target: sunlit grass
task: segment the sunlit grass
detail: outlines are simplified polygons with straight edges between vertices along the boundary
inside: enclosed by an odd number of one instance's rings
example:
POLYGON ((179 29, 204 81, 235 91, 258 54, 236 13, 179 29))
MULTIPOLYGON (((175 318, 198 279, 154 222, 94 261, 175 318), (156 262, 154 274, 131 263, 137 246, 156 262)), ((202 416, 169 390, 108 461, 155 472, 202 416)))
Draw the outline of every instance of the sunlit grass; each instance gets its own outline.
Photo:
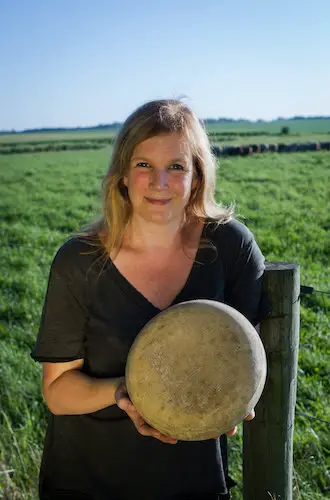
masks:
MULTIPOLYGON (((1 407, 0 422, 0 498, 32 500, 37 499, 37 476, 47 414, 40 392, 41 367, 30 359, 29 352, 35 340, 51 261, 56 250, 71 233, 98 214, 100 183, 108 165, 109 149, 94 151, 49 153, 0 157, 0 169, 2 181, 0 188, 0 238, 2 244, 0 250, 0 390, 1 407)), ((223 158, 219 164, 217 197, 226 203, 236 201, 237 213, 253 232, 268 261, 277 260, 300 263, 301 284, 313 286, 318 290, 330 290, 328 178, 330 155, 325 152, 286 155, 268 154, 242 158, 223 158)), ((301 319, 301 334, 296 424, 294 438, 294 499, 315 500, 328 497, 329 489, 326 463, 329 446, 328 403, 329 385, 329 297, 319 294, 302 296, 301 319)), ((241 428, 238 435, 230 440, 230 469, 239 486, 232 491, 234 500, 242 498, 241 428)))

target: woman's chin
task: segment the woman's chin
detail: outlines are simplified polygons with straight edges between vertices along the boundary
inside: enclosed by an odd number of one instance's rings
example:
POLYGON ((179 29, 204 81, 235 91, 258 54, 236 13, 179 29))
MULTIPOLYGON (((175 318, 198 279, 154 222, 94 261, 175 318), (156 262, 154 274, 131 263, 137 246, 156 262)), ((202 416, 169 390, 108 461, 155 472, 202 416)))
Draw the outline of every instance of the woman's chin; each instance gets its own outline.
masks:
POLYGON ((142 214, 141 214, 143 219, 146 221, 161 224, 166 224, 170 222, 180 218, 181 221, 181 218, 177 215, 164 211, 163 212, 159 211, 149 212, 149 211, 142 214))

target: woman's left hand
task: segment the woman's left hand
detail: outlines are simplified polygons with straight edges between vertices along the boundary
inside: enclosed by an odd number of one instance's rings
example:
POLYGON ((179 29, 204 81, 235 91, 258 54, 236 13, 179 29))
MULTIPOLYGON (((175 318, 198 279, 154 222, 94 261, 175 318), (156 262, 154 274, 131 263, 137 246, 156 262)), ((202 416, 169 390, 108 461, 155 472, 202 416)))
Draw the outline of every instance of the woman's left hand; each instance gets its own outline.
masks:
MULTIPOLYGON (((244 419, 244 421, 250 421, 254 419, 255 417, 255 412, 253 408, 252 410, 244 419)), ((226 432, 226 435, 230 437, 235 435, 237 432, 237 426, 235 426, 235 427, 226 432)))

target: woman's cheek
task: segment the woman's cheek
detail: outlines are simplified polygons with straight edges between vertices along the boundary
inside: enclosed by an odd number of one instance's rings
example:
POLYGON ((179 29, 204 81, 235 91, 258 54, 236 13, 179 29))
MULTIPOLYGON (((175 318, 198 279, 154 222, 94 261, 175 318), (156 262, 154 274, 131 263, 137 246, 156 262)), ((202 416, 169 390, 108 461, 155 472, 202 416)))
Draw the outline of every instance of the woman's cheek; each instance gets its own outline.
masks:
POLYGON ((190 190, 191 180, 186 177, 178 177, 177 179, 173 179, 173 185, 172 183, 173 190, 181 196, 179 197, 185 197, 190 195, 190 190))
POLYGON ((147 172, 137 172, 134 177, 134 185, 139 188, 143 188, 148 186, 149 184, 149 173, 147 172))

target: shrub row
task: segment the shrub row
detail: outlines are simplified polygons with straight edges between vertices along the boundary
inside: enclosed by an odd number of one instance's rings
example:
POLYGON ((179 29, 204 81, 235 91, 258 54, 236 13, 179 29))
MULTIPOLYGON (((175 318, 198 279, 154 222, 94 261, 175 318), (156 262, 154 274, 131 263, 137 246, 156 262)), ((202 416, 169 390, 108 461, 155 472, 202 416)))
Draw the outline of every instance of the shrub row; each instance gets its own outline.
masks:
POLYGON ((112 143, 107 139, 106 143, 97 141, 70 143, 62 143, 58 142, 42 144, 41 142, 36 145, 26 144, 21 144, 8 146, 4 146, 0 145, 0 154, 4 155, 15 154, 31 153, 50 152, 55 152, 69 150, 81 150, 100 149, 110 145, 112 143))
POLYGON ((280 135, 278 134, 272 133, 268 131, 258 130, 253 131, 253 130, 234 130, 230 131, 216 131, 208 132, 208 136, 213 139, 217 137, 237 137, 244 136, 248 137, 253 136, 263 136, 280 135))
POLYGON ((276 144, 255 144, 251 145, 229 146, 218 146, 216 145, 212 146, 212 150, 213 154, 217 157, 222 156, 235 156, 240 155, 242 156, 254 153, 276 152, 283 153, 305 152, 309 151, 313 151, 326 150, 330 151, 330 142, 318 142, 316 143, 298 143, 286 144, 282 143, 276 144))
POLYGON ((69 140, 65 138, 61 139, 56 139, 50 140, 52 139, 44 140, 25 141, 9 142, 0 142, 0 147, 6 147, 29 146, 41 146, 65 144, 68 145, 75 145, 89 143, 93 143, 103 145, 108 145, 113 144, 115 137, 105 137, 103 138, 89 138, 85 139, 81 138, 75 139, 71 139, 69 140))
MULTIPOLYGON (((212 145, 212 152, 216 157, 226 155, 230 156, 243 155, 247 155, 253 153, 276 152, 282 153, 303 152, 309 151, 330 150, 330 142, 322 142, 310 143, 274 144, 258 144, 234 146, 224 146, 212 145)), ((54 152, 69 150, 81 150, 100 149, 111 144, 108 138, 106 142, 95 141, 75 143, 52 143, 33 145, 28 145, 22 144, 15 146, 4 146, 0 145, 0 155, 21 154, 27 153, 54 152)))

